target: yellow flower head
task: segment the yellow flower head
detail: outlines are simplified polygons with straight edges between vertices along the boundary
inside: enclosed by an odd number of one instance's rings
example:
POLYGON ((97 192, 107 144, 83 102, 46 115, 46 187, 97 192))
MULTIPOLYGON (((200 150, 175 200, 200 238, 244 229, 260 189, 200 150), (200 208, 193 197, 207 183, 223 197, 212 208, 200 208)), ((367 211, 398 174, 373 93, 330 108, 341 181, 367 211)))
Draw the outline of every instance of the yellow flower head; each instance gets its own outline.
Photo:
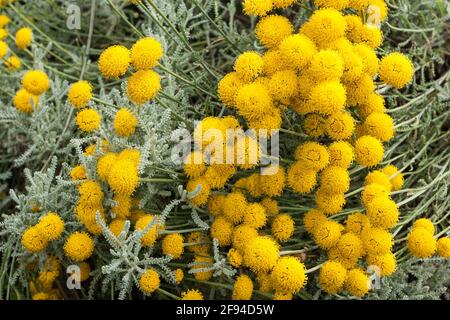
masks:
POLYGON ((380 255, 384 254, 389 253, 393 245, 393 236, 387 231, 380 228, 374 228, 370 227, 363 230, 361 237, 365 249, 369 254, 374 255, 380 255))
POLYGON ((329 161, 329 155, 326 147, 318 143, 314 142, 307 142, 298 146, 295 152, 295 159, 301 163, 305 168, 310 169, 315 171, 319 171, 323 169, 328 165, 329 161))
POLYGON ((113 234, 115 237, 119 237, 120 233, 124 230, 126 220, 118 218, 114 219, 113 219, 108 226, 110 230, 113 234))
MULTIPOLYGON (((262 57, 264 63, 264 67, 263 72, 266 76, 270 76, 279 71, 280 71, 288 69, 290 68, 284 64, 284 62, 282 54, 277 48, 277 50, 273 49, 274 50, 269 50, 264 53, 262 57)), ((260 79, 259 77, 258 80, 260 79)))
POLYGON ((25 27, 20 29, 16 32, 15 39, 15 43, 18 48, 23 50, 30 46, 31 43, 33 38, 33 34, 31 29, 27 27, 25 27))
POLYGON ((372 136, 378 139, 383 142, 386 142, 390 140, 394 137, 395 131, 393 120, 390 116, 384 113, 371 113, 366 119, 363 125, 362 129, 364 134, 372 136))
POLYGON ((261 200, 261 205, 266 209, 267 215, 271 215, 272 216, 277 215, 280 211, 278 208, 278 201, 274 199, 269 198, 265 198, 261 200))
POLYGON ((395 202, 385 197, 377 197, 369 202, 366 208, 367 214, 368 219, 369 218, 370 222, 373 227, 379 227, 385 229, 393 228, 397 224, 399 217, 399 212, 397 206, 395 202))
POLYGON ((382 186, 387 190, 390 192, 392 189, 392 185, 390 181, 388 176, 380 170, 373 170, 375 171, 371 171, 365 178, 364 183, 366 186, 373 184, 377 184, 382 186))
POLYGON ((370 167, 376 166, 378 164, 382 161, 384 154, 384 149, 382 143, 377 138, 367 135, 366 135, 357 139, 354 146, 355 150, 355 156, 357 163, 361 165, 361 166, 370 167))
POLYGON ((317 227, 321 225, 327 221, 327 219, 324 213, 320 210, 314 209, 312 209, 305 213, 305 214, 303 218, 303 223, 305 228, 308 233, 313 234, 314 234, 315 231, 317 227))
POLYGON ((232 240, 233 228, 233 224, 227 220, 227 219, 222 216, 220 216, 215 218, 211 226, 210 233, 211 231, 211 237, 217 239, 220 247, 223 247, 231 245, 232 240))
POLYGON ((325 122, 325 129, 326 133, 331 139, 336 140, 344 140, 348 139, 352 136, 355 126, 354 120, 350 113, 346 112, 338 112, 329 116, 325 122))
POLYGON ((315 113, 311 114, 308 114, 305 118, 303 127, 306 134, 313 138, 316 138, 321 136, 324 135, 325 131, 325 118, 318 114, 313 114, 315 113))
POLYGON ((117 78, 124 75, 127 71, 130 63, 130 51, 125 47, 121 45, 113 45, 104 50, 101 54, 98 62, 98 66, 101 73, 105 78, 109 79, 113 78, 117 78))
POLYGON ((319 112, 317 113, 328 115, 336 113, 344 109, 346 101, 346 90, 342 84, 336 81, 326 81, 319 84, 312 88, 310 98, 310 102, 314 107, 314 111, 319 112))
POLYGON ((258 233, 256 229, 247 225, 243 224, 241 224, 235 228, 232 237, 232 241, 233 247, 240 251, 243 254, 246 250, 246 246, 249 242, 250 241, 258 236, 258 233))
MULTIPOLYGON (((362 59, 356 52, 352 47, 346 48, 348 47, 344 47, 338 50, 338 51, 344 64, 344 71, 343 75, 341 79, 346 82, 356 81, 356 83, 359 83, 359 80, 363 74, 364 68, 364 63, 362 59)), ((348 97, 347 103, 352 102, 348 97)))
POLYGON ((337 194, 344 193, 348 191, 350 187, 350 177, 348 172, 346 169, 336 166, 329 166, 323 170, 321 174, 321 189, 328 193, 333 194, 337 194))
POLYGON ((243 222, 244 224, 257 229, 261 228, 265 226, 267 222, 267 216, 265 208, 260 204, 258 203, 254 203, 247 205, 245 212, 244 211, 243 222))
POLYGON ((100 185, 98 182, 91 180, 87 180, 79 185, 78 187, 78 191, 80 195, 79 200, 80 203, 82 203, 87 206, 93 206, 100 205, 103 200, 104 195, 100 185))
POLYGON ((48 242, 45 237, 41 232, 36 226, 35 226, 27 228, 23 234, 22 233, 21 243, 26 250, 32 253, 35 253, 43 251, 46 247, 48 243, 48 242))
POLYGON ((139 176, 138 178, 137 168, 135 164, 132 160, 126 159, 120 159, 112 165, 107 179, 108 183, 114 192, 124 195, 131 195, 135 190, 139 182, 139 176))
POLYGON ((74 83, 70 86, 68 94, 68 98, 70 103, 77 108, 85 108, 92 97, 92 87, 91 85, 88 81, 82 80, 79 81, 74 83))
POLYGON ((132 47, 130 51, 130 55, 131 63, 136 70, 144 70, 154 68, 158 63, 164 53, 161 43, 155 39, 151 37, 147 37, 138 40, 132 47))
POLYGON ((381 61, 380 66, 379 73, 381 80, 394 87, 400 89, 406 85, 412 80, 414 73, 414 67, 411 61, 405 55, 401 53, 396 52, 388 55, 384 57, 381 61))
POLYGON ((232 248, 228 251, 227 256, 228 260, 230 264, 231 265, 236 268, 239 268, 242 264, 242 262, 243 258, 241 254, 237 249, 233 248, 232 248))
POLYGON ((114 216, 122 219, 126 219, 129 218, 130 214, 131 204, 131 197, 127 194, 118 194, 114 195, 113 199, 116 203, 116 205, 111 208, 111 212, 115 215, 114 216))
POLYGON ((340 55, 336 51, 332 50, 321 50, 314 56, 307 70, 308 74, 310 74, 312 78, 319 82, 326 81, 338 80, 342 77, 344 70, 344 64, 342 59, 340 55))
POLYGON ((437 254, 442 257, 445 258, 450 258, 450 238, 448 237, 441 237, 437 242, 437 254))
POLYGON ((84 132, 89 133, 99 128, 101 120, 101 116, 100 115, 97 111, 93 109, 88 108, 80 111, 78 113, 76 117, 76 122, 79 128, 84 132))
POLYGON ((297 258, 288 256, 284 256, 279 259, 276 264, 272 271, 271 276, 272 284, 274 289, 278 292, 297 293, 303 288, 307 281, 306 269, 303 263, 300 262, 297 258))
POLYGON ((301 161, 297 161, 289 167, 287 174, 287 185, 295 192, 299 194, 303 194, 308 193, 316 186, 317 180, 317 173, 315 170, 311 169, 305 167, 305 162, 301 161))
POLYGON ((348 271, 344 286, 347 291, 352 295, 358 297, 362 297, 368 293, 369 289, 369 279, 367 275, 363 271, 359 269, 353 269, 348 271))
POLYGON ((278 15, 270 15, 260 20, 256 26, 256 35, 260 42, 265 46, 270 49, 277 48, 282 41, 293 33, 294 28, 290 21, 285 17, 278 15))
POLYGON ((283 167, 279 167, 275 168, 266 168, 259 177, 259 182, 261 190, 264 194, 270 197, 279 196, 282 192, 284 188, 286 179, 286 175, 285 171, 283 167))
POLYGON ((62 218, 57 214, 53 212, 48 212, 45 216, 41 217, 39 222, 36 227, 45 239, 47 241, 52 241, 56 240, 60 238, 64 229, 64 222, 62 218))
POLYGON ((336 244, 336 248, 341 256, 347 259, 357 259, 363 256, 364 250, 362 241, 359 236, 354 233, 346 233, 341 236, 336 244))
POLYGON ((261 157, 261 150, 259 144, 257 140, 251 136, 247 135, 243 135, 238 137, 235 144, 235 154, 237 155, 236 159, 237 165, 238 163, 239 168, 246 170, 256 167, 261 157))
POLYGON ((186 243, 190 243, 192 244, 197 243, 194 245, 189 245, 187 248, 189 251, 198 254, 205 254, 209 252, 209 245, 210 239, 205 235, 207 234, 197 231, 189 233, 189 234, 186 240, 186 243))
POLYGON ((359 43, 364 44, 373 49, 375 49, 381 46, 383 39, 383 35, 381 29, 378 28, 378 26, 370 24, 366 23, 368 24, 363 24, 362 27, 361 27, 356 30, 355 31, 353 39, 356 43, 359 43))
POLYGON ((279 248, 276 242, 268 237, 259 236, 249 240, 245 248, 244 257, 244 264, 256 273, 266 272, 270 272, 275 265, 278 260, 279 256, 279 248))
POLYGON ((251 279, 246 275, 241 275, 236 278, 233 288, 232 299, 233 300, 250 300, 253 292, 253 283, 251 279))
POLYGON ((375 266, 379 268, 380 274, 382 276, 388 276, 394 273, 396 269, 397 264, 396 263, 396 259, 394 254, 390 252, 387 252, 389 253, 378 255, 371 255, 369 254, 367 258, 367 263, 370 265, 375 266))
POLYGON ((225 199, 225 195, 219 195, 221 194, 217 195, 211 195, 208 200, 208 213, 213 216, 218 216, 223 214, 223 207, 225 199))
POLYGON ((349 5, 349 0, 314 0, 315 7, 316 6, 322 8, 328 8, 335 9, 340 11, 348 7, 349 5))
POLYGON ((339 213, 343 208, 346 202, 346 198, 345 198, 344 194, 331 194, 326 192, 321 188, 319 188, 315 195, 315 201, 318 208, 322 210, 325 214, 329 215, 333 215, 339 213))
POLYGON ((259 118, 268 113, 273 107, 272 99, 267 88, 261 84, 253 83, 242 86, 238 91, 236 98, 236 106, 239 113, 247 119, 250 120, 259 118))
POLYGON ((389 178, 391 182, 392 186, 392 190, 395 191, 399 190, 403 187, 404 181, 403 174, 393 165, 388 165, 382 170, 389 178))
POLYGON ((371 202, 376 198, 389 199, 389 193, 388 189, 384 186, 376 183, 374 183, 364 186, 364 190, 362 191, 361 198, 362 202, 365 207, 368 207, 370 202, 371 202))
POLYGON ((267 13, 273 9, 273 0, 244 0, 243 3, 243 10, 244 14, 248 15, 263 16, 267 15, 267 13))
POLYGON ((234 107, 236 104, 236 96, 238 91, 245 83, 239 76, 237 72, 231 72, 226 75, 219 81, 218 86, 217 92, 220 99, 223 103, 229 106, 234 107))
POLYGON ((70 172, 71 179, 75 181, 78 180, 82 180, 86 179, 86 170, 83 166, 79 165, 77 166, 75 166, 70 172))
POLYGON ((150 214, 145 214, 136 222, 135 226, 135 230, 140 231, 144 231, 151 223, 151 226, 145 234, 141 237, 141 242, 144 247, 148 247, 153 246, 158 236, 159 231, 164 228, 160 223, 158 218, 150 214))
POLYGON ((369 0, 349 0, 349 8, 357 9, 358 10, 362 10, 368 7, 369 0))
POLYGON ((300 34, 295 34, 287 37, 283 40, 279 46, 279 48, 284 64, 293 68, 301 68, 305 67, 309 63, 310 63, 317 51, 315 44, 307 36, 300 34))
POLYGON ((279 71, 273 74, 270 78, 269 83, 269 87, 270 93, 275 101, 285 101, 292 97, 296 94, 297 86, 297 76, 294 70, 284 70, 283 71, 279 71))
POLYGON ((90 275, 91 270, 90 265, 86 262, 82 262, 78 264, 78 265, 80 269, 80 281, 82 282, 88 280, 90 275))
MULTIPOLYGON (((9 56, 4 62, 5 67, 9 70, 11 71, 15 71, 21 68, 21 60, 16 56, 9 56)), ((1 57, 1 53, 0 55, 1 57)))
MULTIPOLYGON (((196 264, 192 266, 192 270, 200 269, 211 268, 212 264, 213 264, 213 260, 211 257, 203 255, 197 255, 194 261, 196 264)), ((193 273, 196 280, 205 281, 207 281, 212 277, 213 273, 212 271, 198 271, 193 273)))
POLYGON ((199 290, 195 289, 190 289, 181 293, 181 300, 204 300, 204 298, 202 294, 199 290))
POLYGON ((375 50, 364 44, 356 44, 353 49, 356 54, 360 57, 363 63, 363 72, 373 77, 378 71, 379 64, 379 60, 376 54, 375 50))
POLYGON ((337 166, 347 169, 351 164, 353 162, 354 156, 353 148, 350 143, 343 141, 334 142, 328 146, 328 150, 330 158, 330 165, 337 166))
POLYGON ((184 246, 183 248, 184 240, 184 239, 182 235, 178 233, 173 233, 175 234, 170 234, 164 237, 162 241, 162 248, 163 254, 172 256, 175 260, 181 257, 184 251, 184 246))
POLYGON ((284 9, 294 4, 295 2, 295 0, 272 0, 273 2, 274 7, 277 8, 284 9))
POLYGON ((334 221, 330 220, 323 221, 321 220, 313 231, 314 238, 318 246, 324 249, 329 249, 336 245, 341 236, 341 234, 343 227, 338 223, 334 221))
POLYGON ((2 14, 1 16, 0 14, 0 28, 4 28, 6 26, 11 22, 10 18, 6 15, 2 14))
POLYGON ((437 244, 436 240, 430 232, 424 228, 417 227, 410 232, 407 237, 407 243, 409 252, 414 256, 418 258, 428 258, 432 256, 435 252, 437 248, 437 244))
POLYGON ((368 117, 370 114, 375 113, 383 113, 386 111, 385 108, 385 102, 383 96, 380 95, 375 93, 371 93, 366 98, 361 104, 358 104, 357 109, 358 113, 363 119, 368 117))
POLYGON ((92 254, 94 250, 94 242, 92 238, 88 234, 84 232, 73 232, 66 240, 63 248, 67 257, 76 262, 81 262, 88 259, 92 254))
POLYGON ((345 231, 360 236, 364 229, 370 227, 370 222, 366 215, 363 214, 359 212, 349 215, 345 223, 345 231))
POLYGON ((367 104, 370 95, 374 94, 375 88, 374 82, 372 77, 368 75, 364 74, 358 78, 354 80, 348 81, 345 83, 345 87, 347 95, 347 104, 351 106, 356 106, 363 105, 367 104))
POLYGON ((386 19, 386 18, 388 14, 388 8, 385 2, 385 0, 369 0, 368 2, 369 6, 367 9, 367 13, 368 17, 375 16, 375 22, 381 22, 386 19))
POLYGON ((153 269, 147 269, 141 276, 139 279, 139 286, 143 293, 147 294, 151 294, 152 293, 158 289, 160 285, 160 278, 158 273, 153 269))
POLYGON ((134 134, 138 121, 136 117, 129 109, 125 108, 122 108, 118 110, 114 119, 114 128, 116 133, 120 136, 124 137, 128 137, 133 134, 134 134))
POLYGON ((345 36, 345 32, 347 24, 341 12, 331 9, 326 8, 326 9, 315 10, 313 14, 309 19, 302 27, 300 31, 303 34, 307 36, 314 41, 320 46, 326 45, 340 38, 345 36))
MULTIPOLYGON (((226 134, 227 128, 224 122, 220 118, 216 117, 206 117, 199 122, 195 128, 193 135, 195 143, 199 146, 207 147, 209 146, 214 147, 220 150, 226 141, 226 134)), ((191 155, 197 157, 192 159, 195 164, 199 163, 201 159, 199 154, 195 153, 191 155)), ((223 153, 226 152, 222 149, 223 153)))
POLYGON ((248 51, 241 54, 236 60, 234 67, 234 69, 237 74, 243 81, 248 82, 255 80, 258 76, 262 74, 264 63, 262 57, 257 53, 252 51, 248 51))
POLYGON ((5 57, 9 51, 9 48, 6 42, 0 40, 0 59, 4 59, 2 58, 5 57))
POLYGON ((339 262, 333 261, 326 261, 322 266, 320 270, 319 277, 319 282, 322 289, 326 292, 330 294, 335 294, 339 292, 342 288, 346 279, 347 274, 347 270, 339 262))
POLYGON ((127 87, 127 91, 129 99, 134 103, 138 105, 141 105, 149 101, 155 97, 159 91, 161 87, 160 81, 160 77, 155 71, 151 70, 139 70, 128 78, 127 87))
POLYGON ((190 193, 196 191, 196 194, 190 199, 191 203, 197 206, 200 206, 206 204, 211 191, 210 185, 209 184, 207 180, 201 177, 199 178, 193 179, 189 180, 189 181, 186 186, 186 190, 190 193))
POLYGON ((30 113, 37 108, 38 102, 39 97, 30 93, 27 90, 23 89, 19 89, 13 99, 13 103, 17 110, 18 110, 25 113, 30 113))
POLYGON ((428 231, 431 235, 434 235, 435 231, 435 228, 433 223, 430 219, 424 218, 423 218, 416 220, 413 224, 413 229, 418 228, 423 228, 428 231))
POLYGON ((225 217, 232 223, 237 224, 241 222, 244 217, 244 215, 247 210, 248 205, 245 197, 242 193, 238 192, 232 192, 227 195, 224 200, 223 205, 223 212, 225 217))
POLYGON ((98 159, 97 166, 97 173, 102 180, 106 181, 109 175, 111 167, 115 164, 117 159, 117 155, 113 153, 105 153, 107 154, 103 156, 98 159))
POLYGON ((40 70, 29 70, 23 75, 22 80, 22 84, 25 89, 29 92, 34 95, 40 95, 49 89, 50 81, 46 73, 40 70))
POLYGON ((176 284, 180 284, 184 278, 184 273, 182 269, 179 268, 175 270, 175 276, 176 284))
POLYGON ((294 225, 295 224, 293 219, 292 219, 290 215, 286 214, 280 214, 276 216, 275 216, 271 224, 271 232, 274 238, 278 241, 285 241, 292 237, 295 228, 294 225))

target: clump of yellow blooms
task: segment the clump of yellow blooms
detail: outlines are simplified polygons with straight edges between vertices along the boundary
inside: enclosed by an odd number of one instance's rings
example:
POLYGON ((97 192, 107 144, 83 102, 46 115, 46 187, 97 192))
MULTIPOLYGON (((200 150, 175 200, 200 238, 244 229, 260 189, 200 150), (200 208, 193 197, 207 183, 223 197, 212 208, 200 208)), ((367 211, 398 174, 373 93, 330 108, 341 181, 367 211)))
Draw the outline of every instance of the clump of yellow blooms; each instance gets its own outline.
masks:
MULTIPOLYGON (((141 153, 134 149, 116 150, 105 145, 90 145, 85 152, 86 157, 101 153, 96 162, 96 172, 90 172, 82 165, 73 166, 69 176, 77 186, 79 195, 74 214, 88 232, 78 231, 64 236, 64 222, 58 214, 50 212, 40 217, 39 222, 23 231, 21 243, 29 253, 43 252, 50 242, 63 238, 65 255, 80 266, 82 282, 89 278, 90 266, 86 261, 94 252, 97 235, 103 231, 95 218, 108 219, 108 228, 116 238, 122 233, 127 220, 131 220, 143 247, 154 247, 173 259, 181 259, 186 250, 193 258, 192 271, 196 281, 209 281, 213 276, 214 259, 209 247, 211 240, 216 240, 221 250, 226 250, 227 263, 239 270, 232 289, 231 299, 248 300, 254 296, 254 282, 260 292, 269 293, 277 300, 291 299, 306 285, 308 272, 301 258, 283 253, 283 246, 297 236, 296 224, 302 221, 305 231, 329 258, 320 267, 318 279, 320 287, 327 293, 336 294, 343 290, 356 297, 362 297, 370 291, 369 277, 361 266, 365 264, 379 267, 382 276, 390 276, 396 269, 396 257, 393 252, 394 240, 390 230, 398 224, 400 212, 390 193, 403 187, 403 172, 392 164, 380 169, 384 156, 384 144, 395 136, 395 123, 387 113, 384 99, 377 91, 375 79, 398 89, 405 87, 414 77, 414 65, 402 53, 392 53, 379 60, 377 50, 384 38, 379 27, 368 23, 363 17, 376 7, 381 11, 381 21, 387 17, 387 6, 383 0, 314 0, 317 9, 297 32, 289 19, 270 11, 291 6, 295 0, 243 0, 244 13, 261 17, 255 28, 256 39, 266 48, 265 52, 246 51, 237 57, 232 70, 219 81, 217 91, 220 101, 238 116, 205 117, 194 129, 194 150, 186 156, 183 163, 188 201, 193 208, 207 211, 212 216, 209 232, 191 232, 188 236, 168 229, 158 215, 147 213, 136 206, 141 153), (291 111, 299 114, 305 135, 312 139, 300 141, 289 164, 276 170, 261 167, 263 149, 255 137, 240 132, 230 137, 228 129, 282 129, 283 113, 291 111), (314 199, 315 208, 308 208, 300 220, 293 214, 284 213, 281 197, 285 191, 314 199), (368 171, 362 189, 350 194, 354 163, 368 171), (362 212, 342 212, 349 196, 361 192, 362 212), (113 205, 104 204, 106 185, 113 194, 113 205), (353 9, 362 15, 347 14, 343 9, 353 9), (222 163, 231 150, 232 163, 222 163), (213 144, 215 148, 202 151, 213 144)), ((161 77, 154 71, 165 52, 161 43, 151 36, 139 40, 129 49, 121 45, 114 45, 103 51, 98 62, 99 71, 107 80, 123 77, 130 71, 125 87, 129 100, 137 106, 119 108, 115 113, 113 128, 117 136, 128 138, 135 133, 138 123, 136 108, 155 98, 161 87, 161 77)), ((427 258, 436 253, 445 258, 450 257, 450 238, 436 238, 434 224, 426 219, 418 219, 406 239, 409 252, 417 258, 427 258)), ((68 100, 78 111, 75 121, 82 132, 89 133, 99 129, 102 119, 89 81, 81 80, 69 86, 68 100)), ((28 70, 22 78, 22 87, 12 101, 18 110, 29 114, 36 108, 39 97, 50 88, 50 80, 42 70, 28 70)), ((137 280, 141 291, 148 296, 160 288, 161 280, 157 270, 146 267, 137 280)), ((35 281, 46 290, 32 292, 35 299, 58 297, 51 290, 58 273, 54 270, 44 270, 35 281)), ((25 50, 32 42, 32 29, 24 28, 16 33, 16 46, 25 50)), ((194 288, 181 293, 181 300, 203 300, 203 294, 194 288)), ((11 55, 5 64, 11 70, 20 68, 20 59, 11 55)), ((176 285, 185 277, 181 268, 173 272, 176 285)), ((7 56, 9 48, 0 41, 0 56, 7 56)), ((7 24, 7 19, 0 17, 0 28, 7 24)))

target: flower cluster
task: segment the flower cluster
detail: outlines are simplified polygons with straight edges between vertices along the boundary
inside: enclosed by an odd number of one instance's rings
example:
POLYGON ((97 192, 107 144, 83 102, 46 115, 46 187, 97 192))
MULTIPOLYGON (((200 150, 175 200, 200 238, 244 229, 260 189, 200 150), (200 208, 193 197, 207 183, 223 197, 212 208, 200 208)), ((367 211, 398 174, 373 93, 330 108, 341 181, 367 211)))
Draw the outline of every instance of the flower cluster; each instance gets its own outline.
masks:
MULTIPOLYGON (((267 15, 272 9, 290 6, 294 1, 248 1, 244 2, 244 12, 262 17, 256 25, 256 36, 267 52, 246 51, 235 60, 234 71, 224 76, 218 85, 218 95, 221 101, 240 117, 204 118, 193 133, 197 149, 185 159, 184 172, 190 179, 186 189, 193 194, 191 201, 194 206, 206 205, 213 219, 209 237, 216 239, 220 247, 227 248, 228 263, 237 268, 245 267, 254 274, 262 292, 274 292, 274 298, 290 298, 304 286, 307 279, 303 263, 291 256, 280 256, 281 243, 294 235, 294 221, 289 214, 280 213, 276 198, 288 190, 300 195, 314 192, 316 207, 304 215, 303 224, 318 246, 327 253, 328 259, 320 268, 319 283, 324 291, 331 294, 345 290, 352 295, 362 297, 369 292, 369 278, 362 268, 364 264, 377 267, 383 277, 392 274, 396 268, 396 259, 393 253, 393 236, 389 231, 398 224, 400 212, 389 193, 402 189, 404 176, 393 164, 377 169, 384 157, 384 145, 395 136, 395 124, 386 110, 384 98, 376 91, 375 79, 400 90, 413 78, 414 67, 408 58, 400 53, 390 53, 380 60, 376 51, 381 44, 383 36, 379 27, 358 15, 347 13, 349 8, 362 12, 367 9, 358 2, 336 1, 314 1, 318 8, 296 33, 288 18, 275 14, 267 15), (246 127, 255 131, 281 129, 283 116, 290 108, 302 117, 304 132, 315 141, 302 142, 294 152, 295 161, 285 170, 282 166, 276 170, 261 169, 261 174, 254 173, 230 183, 231 178, 242 170, 254 168, 231 161, 219 165, 215 161, 224 159, 229 154, 230 138, 227 129, 242 129, 239 118, 245 120, 246 127), (350 166, 355 163, 364 168, 373 169, 366 176, 360 201, 366 211, 351 213, 343 225, 334 219, 344 209, 351 182, 350 166), (215 145, 212 151, 202 152, 202 147, 215 145), (217 134, 205 134, 212 130, 217 134)), ((414 256, 429 257, 436 251, 437 245, 431 234, 419 229, 408 236, 408 247, 414 256)), ((232 299, 251 299, 254 281, 246 274, 241 274, 235 281, 232 299)), ((373 9, 380 14, 380 22, 386 18, 387 7, 384 1, 370 1, 368 15, 373 9)), ((443 256, 448 253, 447 238, 442 238, 440 247, 443 256)), ((260 149, 256 145, 257 155, 261 158, 260 149)))

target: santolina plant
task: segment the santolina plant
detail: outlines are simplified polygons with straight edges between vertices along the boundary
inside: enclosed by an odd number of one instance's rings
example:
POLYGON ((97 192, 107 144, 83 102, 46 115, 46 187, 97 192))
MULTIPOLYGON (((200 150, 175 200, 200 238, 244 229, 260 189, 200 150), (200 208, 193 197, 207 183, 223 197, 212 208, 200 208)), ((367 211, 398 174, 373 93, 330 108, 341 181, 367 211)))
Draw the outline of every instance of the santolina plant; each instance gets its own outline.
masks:
MULTIPOLYGON (((440 145, 427 153, 428 147, 446 135, 436 131, 411 159, 405 158, 414 130, 421 130, 444 119, 447 111, 419 106, 431 92, 417 70, 424 67, 410 51, 392 47, 390 32, 409 32, 386 23, 390 11, 396 18, 399 8, 382 0, 334 1, 253 0, 216 2, 131 1, 121 8, 109 0, 102 4, 81 5, 90 14, 84 30, 59 34, 28 18, 43 9, 35 4, 10 1, 0 2, 0 56, 6 84, 2 97, 0 123, 6 136, 21 148, 2 143, 6 155, 2 162, 14 161, 15 172, 23 172, 24 182, 16 182, 9 168, 0 174, 1 190, 9 191, 0 207, 3 214, 0 223, 0 298, 44 300, 89 298, 202 300, 208 298, 242 300, 257 299, 374 298, 408 285, 406 266, 419 260, 425 271, 426 260, 442 264, 441 270, 448 270, 450 247, 447 203, 441 200, 450 161, 440 145), (104 16, 98 10, 118 19, 116 29, 107 30, 104 16), (418 109, 413 118, 405 120, 400 113, 418 109), (413 179, 424 172, 433 173, 432 178, 413 179), (213 3, 224 12, 212 16, 213 3), (397 108, 396 101, 409 100, 397 108), (71 37, 75 32, 81 47, 71 37)), ((447 283, 439 278, 429 297, 438 297, 447 283)), ((448 72, 438 79, 434 88, 448 79, 448 72)))

